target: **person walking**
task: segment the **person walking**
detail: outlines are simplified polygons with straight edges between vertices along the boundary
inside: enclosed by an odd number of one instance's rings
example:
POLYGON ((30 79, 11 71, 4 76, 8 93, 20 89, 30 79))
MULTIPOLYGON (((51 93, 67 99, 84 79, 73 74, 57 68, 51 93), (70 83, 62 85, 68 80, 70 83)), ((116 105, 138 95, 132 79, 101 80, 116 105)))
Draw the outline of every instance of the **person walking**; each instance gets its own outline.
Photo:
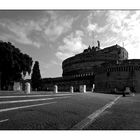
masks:
POLYGON ((133 86, 131 90, 132 91, 131 94, 133 96, 135 96, 135 90, 133 86))

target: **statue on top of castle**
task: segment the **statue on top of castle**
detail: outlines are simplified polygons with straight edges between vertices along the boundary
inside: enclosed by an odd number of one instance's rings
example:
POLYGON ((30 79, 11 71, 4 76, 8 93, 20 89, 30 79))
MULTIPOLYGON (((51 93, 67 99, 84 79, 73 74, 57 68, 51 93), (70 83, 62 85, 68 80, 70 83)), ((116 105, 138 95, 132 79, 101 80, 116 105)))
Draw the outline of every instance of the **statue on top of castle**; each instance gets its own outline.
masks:
POLYGON ((95 51, 101 50, 100 49, 100 41, 97 41, 97 46, 95 47, 95 51))
POLYGON ((90 51, 94 52, 100 50, 100 41, 97 41, 97 45, 98 44, 95 48, 95 46, 91 47, 89 44, 89 47, 83 51, 85 53, 92 52, 90 51))
POLYGON ((96 47, 94 45, 92 48, 92 51, 96 51, 96 47))
POLYGON ((90 51, 91 50, 91 46, 89 44, 88 50, 90 51))
POLYGON ((88 48, 83 51, 87 53, 92 51, 91 50, 90 44, 88 48))
POLYGON ((92 49, 92 51, 96 51, 100 50, 100 41, 97 41, 98 46, 97 44, 97 46, 93 46, 92 49))
POLYGON ((100 41, 98 39, 97 44, 98 44, 97 46, 100 50, 100 41))

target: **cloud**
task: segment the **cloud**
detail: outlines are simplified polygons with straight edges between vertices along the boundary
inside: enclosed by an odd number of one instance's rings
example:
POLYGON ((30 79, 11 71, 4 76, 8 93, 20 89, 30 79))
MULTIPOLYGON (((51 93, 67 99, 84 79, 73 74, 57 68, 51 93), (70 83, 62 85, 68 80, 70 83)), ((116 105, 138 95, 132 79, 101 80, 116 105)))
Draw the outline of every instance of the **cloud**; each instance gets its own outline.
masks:
POLYGON ((54 16, 52 22, 51 20, 48 26, 46 26, 45 33, 46 36, 49 37, 50 40, 53 41, 57 39, 61 35, 67 32, 71 29, 72 25, 72 24, 74 20, 73 18, 65 18, 67 17, 63 18, 54 18, 54 16))
POLYGON ((103 18, 105 18, 104 14, 105 16, 105 11, 96 10, 91 12, 90 13, 86 18, 85 22, 86 22, 84 26, 82 26, 82 28, 84 31, 87 37, 88 42, 90 42, 89 44, 93 45, 93 40, 95 40, 95 37, 98 41, 98 37, 102 34, 103 34, 107 31, 108 27, 107 23, 106 25, 104 21, 105 19, 103 18))
POLYGON ((69 52, 64 52, 58 51, 56 54, 57 57, 61 60, 63 60, 72 56, 73 56, 73 53, 69 52))
POLYGON ((92 12, 91 10, 89 14, 88 12, 88 14, 85 18, 83 24, 82 23, 81 27, 84 32, 85 36, 84 35, 84 40, 86 40, 86 44, 88 44, 92 46, 95 45, 96 40, 100 40, 98 39, 105 40, 102 38, 106 38, 102 36, 107 32, 108 28, 108 26, 109 25, 105 24, 105 13, 107 12, 98 10, 93 10, 92 12))
POLYGON ((87 44, 86 46, 83 42, 83 38, 81 38, 85 35, 84 34, 82 31, 78 30, 77 30, 73 33, 72 33, 64 38, 63 40, 63 44, 58 47, 58 53, 57 51, 56 55, 59 59, 63 60, 69 57, 75 55, 73 54, 81 53, 86 47, 87 49, 87 44))
POLYGON ((97 24, 95 23, 96 24, 92 24, 90 23, 87 27, 88 32, 95 32, 93 31, 97 30, 97 24))
POLYGON ((96 23, 94 24, 90 24, 87 26, 87 30, 89 34, 89 36, 92 36, 93 33, 104 33, 108 27, 108 25, 102 26, 104 27, 98 27, 100 26, 96 23))
POLYGON ((40 43, 35 40, 30 39, 28 36, 32 30, 39 31, 41 31, 41 29, 35 22, 30 20, 31 21, 18 20, 20 21, 13 22, 7 19, 3 20, 0 20, 0 24, 5 30, 7 29, 9 30, 9 34, 4 33, 3 36, 8 39, 8 38, 11 39, 15 40, 17 42, 28 45, 32 45, 38 48, 40 47, 40 43))
POLYGON ((36 19, 21 19, 19 18, 15 20, 3 18, 4 19, 0 19, 0 28, 3 28, 3 33, 1 33, 1 39, 6 38, 11 40, 11 39, 19 43, 26 45, 30 45, 40 48, 44 40, 45 43, 49 41, 54 41, 62 35, 67 32, 71 29, 74 18, 66 16, 61 17, 60 15, 57 15, 57 13, 53 11, 48 11, 36 19), (8 30, 8 32, 4 32, 7 30, 8 30))
POLYGON ((113 32, 118 33, 122 31, 124 29, 125 29, 126 24, 124 23, 127 23, 129 18, 130 11, 110 11, 106 14, 108 14, 107 17, 108 15, 107 19, 108 25, 109 23, 110 28, 113 32))
MULTIPOLYGON (((43 77, 49 77, 53 76, 54 78, 53 72, 56 70, 57 73, 57 68, 55 68, 60 66, 60 64, 55 60, 51 60, 48 62, 40 60, 39 62, 40 66, 40 70, 42 78, 43 77)), ((56 72, 56 76, 59 76, 57 74, 56 72)))
POLYGON ((109 28, 112 33, 116 33, 116 36, 113 37, 119 38, 119 40, 123 41, 125 45, 125 48, 128 50, 129 54, 129 58, 140 58, 139 56, 140 46, 140 11, 109 11, 108 14, 107 21, 110 28, 109 28))

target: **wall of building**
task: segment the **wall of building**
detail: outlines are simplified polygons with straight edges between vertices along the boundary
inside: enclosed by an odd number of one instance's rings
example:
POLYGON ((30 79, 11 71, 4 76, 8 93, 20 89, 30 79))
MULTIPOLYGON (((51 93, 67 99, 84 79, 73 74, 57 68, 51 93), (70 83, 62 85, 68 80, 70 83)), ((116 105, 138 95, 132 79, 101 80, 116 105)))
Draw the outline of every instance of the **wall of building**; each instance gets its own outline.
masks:
POLYGON ((135 77, 134 81, 135 89, 137 93, 140 93, 140 71, 135 71, 135 77))
POLYGON ((125 87, 130 87, 130 89, 134 89, 136 91, 134 92, 140 93, 140 70, 128 71, 129 70, 123 71, 122 71, 118 69, 118 71, 108 72, 101 73, 96 75, 95 78, 95 91, 98 92, 110 92, 114 91, 115 88, 119 91, 121 92, 124 91, 125 87))
POLYGON ((72 86, 74 87, 74 91, 77 92, 79 92, 79 89, 80 85, 86 85, 87 87, 87 91, 91 91, 93 86, 94 81, 94 77, 92 76, 84 76, 82 77, 74 77, 66 78, 54 79, 56 78, 52 79, 54 78, 50 79, 48 77, 48 79, 46 78, 42 80, 42 90, 53 91, 54 85, 57 85, 58 87, 58 91, 68 91, 68 92, 70 91, 70 87, 72 86))

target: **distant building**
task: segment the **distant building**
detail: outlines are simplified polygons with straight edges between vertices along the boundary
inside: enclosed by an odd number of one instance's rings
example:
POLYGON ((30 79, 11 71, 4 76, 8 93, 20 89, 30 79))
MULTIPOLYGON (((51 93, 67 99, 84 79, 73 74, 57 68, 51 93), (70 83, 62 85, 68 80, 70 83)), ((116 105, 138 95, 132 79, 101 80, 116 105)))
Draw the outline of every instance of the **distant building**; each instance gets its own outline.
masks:
POLYGON ((119 90, 117 91, 122 91, 127 87, 137 92, 140 92, 140 60, 136 59, 128 60, 128 53, 126 49, 116 44, 116 45, 102 49, 100 49, 100 43, 98 40, 98 46, 96 47, 93 46, 92 49, 89 45, 89 48, 84 50, 83 53, 78 54, 63 61, 62 66, 63 71, 62 76, 63 77, 53 78, 45 78, 43 79, 42 88, 45 90, 52 90, 52 89, 54 85, 58 85, 58 89, 61 91, 69 91, 71 85, 72 86, 74 87, 74 91, 79 91, 79 86, 81 85, 85 85, 87 86, 87 90, 91 91, 94 83, 95 85, 95 91, 98 92, 111 92, 115 89, 119 90))

